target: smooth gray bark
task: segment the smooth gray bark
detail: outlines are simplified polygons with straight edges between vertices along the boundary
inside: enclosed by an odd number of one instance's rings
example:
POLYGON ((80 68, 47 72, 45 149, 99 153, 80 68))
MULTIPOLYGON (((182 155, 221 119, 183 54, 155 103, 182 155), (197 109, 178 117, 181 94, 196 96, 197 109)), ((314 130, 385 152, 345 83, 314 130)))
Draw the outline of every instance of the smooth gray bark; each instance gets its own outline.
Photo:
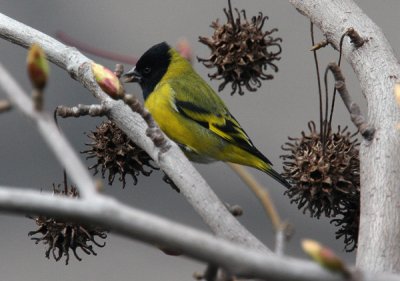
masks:
POLYGON ((358 78, 362 91, 368 103, 368 121, 376 130, 374 137, 371 142, 363 140, 360 150, 361 196, 361 213, 359 239, 357 257, 357 267, 374 271, 383 271, 400 272, 400 266, 400 133, 397 125, 400 119, 400 108, 396 103, 393 91, 395 83, 400 81, 400 66, 389 43, 380 28, 351 0, 290 0, 292 5, 319 27, 330 43, 338 50, 340 38, 348 28, 354 28, 362 38, 366 40, 365 44, 357 49, 353 46, 348 38, 344 40, 343 49, 343 54, 347 61, 352 67, 358 78))

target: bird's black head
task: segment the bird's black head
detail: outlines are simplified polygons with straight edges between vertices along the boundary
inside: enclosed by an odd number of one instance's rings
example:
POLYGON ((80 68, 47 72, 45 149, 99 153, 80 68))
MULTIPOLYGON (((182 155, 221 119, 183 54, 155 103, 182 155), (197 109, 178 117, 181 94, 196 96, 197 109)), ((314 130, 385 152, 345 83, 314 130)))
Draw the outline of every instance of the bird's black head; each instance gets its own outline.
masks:
POLYGON ((125 82, 138 82, 142 88, 143 92, 144 99, 146 99, 150 93, 151 93, 162 78, 166 72, 170 63, 171 57, 169 53, 170 47, 166 42, 163 42, 153 46, 144 53, 139 59, 135 67, 124 75, 125 79, 125 82))

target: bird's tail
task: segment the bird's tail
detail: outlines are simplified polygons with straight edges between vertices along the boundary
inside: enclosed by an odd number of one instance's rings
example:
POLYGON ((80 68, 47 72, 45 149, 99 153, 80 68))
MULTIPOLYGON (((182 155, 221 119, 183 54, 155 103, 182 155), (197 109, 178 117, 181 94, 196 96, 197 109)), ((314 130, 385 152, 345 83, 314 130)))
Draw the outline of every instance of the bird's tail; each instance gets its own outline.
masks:
POLYGON ((291 187, 290 183, 284 179, 281 175, 272 168, 272 163, 259 151, 253 146, 244 148, 234 145, 228 145, 223 152, 223 156, 218 159, 225 161, 253 167, 264 172, 280 183, 287 188, 291 187))
POLYGON ((285 179, 276 171, 272 168, 272 164, 261 152, 254 148, 254 151, 252 151, 252 155, 253 157, 254 155, 257 160, 253 161, 253 167, 254 167, 264 172, 280 183, 287 188, 291 188, 291 184, 285 179))
POLYGON ((289 188, 291 187, 290 183, 283 178, 280 174, 273 169, 270 165, 265 165, 268 167, 263 168, 262 171, 263 171, 287 188, 289 188))

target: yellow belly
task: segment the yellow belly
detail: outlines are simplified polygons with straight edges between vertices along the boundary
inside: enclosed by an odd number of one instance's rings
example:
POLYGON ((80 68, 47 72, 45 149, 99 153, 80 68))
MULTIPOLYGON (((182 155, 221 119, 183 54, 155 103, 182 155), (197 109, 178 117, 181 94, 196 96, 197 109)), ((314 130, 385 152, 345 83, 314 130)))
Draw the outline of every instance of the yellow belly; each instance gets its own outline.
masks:
POLYGON ((223 148, 224 143, 225 142, 211 135, 211 132, 197 123, 180 115, 174 108, 171 99, 170 90, 168 85, 164 85, 161 89, 159 88, 146 99, 145 106, 150 112, 162 131, 167 134, 169 138, 178 143, 186 146, 199 154, 203 154, 208 156, 212 155, 215 159, 215 154, 223 148))
MULTIPOLYGON (((209 158, 251 166, 263 170, 266 164, 257 157, 235 145, 228 142, 218 136, 211 131, 194 121, 184 117, 175 109, 171 101, 172 97, 169 91, 173 91, 166 84, 161 87, 157 87, 155 92, 148 96, 145 103, 145 107, 149 110, 155 120, 163 132, 176 143, 181 144, 198 154, 209 158)), ((196 159, 191 158, 189 153, 187 155, 190 159, 196 161, 196 159)))

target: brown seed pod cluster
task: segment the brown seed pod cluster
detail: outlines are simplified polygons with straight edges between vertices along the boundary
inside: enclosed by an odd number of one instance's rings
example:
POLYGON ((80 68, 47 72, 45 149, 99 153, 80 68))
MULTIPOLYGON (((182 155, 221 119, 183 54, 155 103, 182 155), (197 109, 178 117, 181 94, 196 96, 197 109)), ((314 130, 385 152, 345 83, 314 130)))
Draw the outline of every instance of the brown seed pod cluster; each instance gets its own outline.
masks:
MULTIPOLYGON (((106 232, 96 227, 85 226, 75 223, 71 223, 45 216, 39 216, 35 217, 31 217, 39 228, 28 233, 29 236, 42 235, 39 237, 31 237, 31 239, 35 241, 36 244, 42 243, 48 245, 45 254, 45 256, 50 260, 50 253, 57 262, 65 255, 65 264, 68 264, 70 256, 70 251, 71 249, 76 259, 80 261, 82 260, 76 251, 79 249, 84 253, 88 255, 97 255, 92 246, 104 247, 106 242, 100 243, 95 240, 97 238, 105 239, 107 236, 106 232)), ((78 193, 75 187, 70 188, 66 187, 61 191, 60 188, 53 185, 53 191, 56 196, 65 196, 73 198, 79 197, 78 193)))
POLYGON ((264 16, 261 12, 249 20, 244 9, 240 12, 235 8, 236 18, 234 18, 229 1, 229 10, 223 9, 228 21, 224 24, 220 24, 218 19, 210 24, 214 30, 214 34, 210 37, 199 37, 199 41, 209 47, 211 51, 211 55, 208 59, 198 58, 207 68, 216 68, 216 72, 208 75, 212 79, 223 80, 218 89, 221 92, 227 84, 232 83, 232 96, 237 90, 240 95, 244 94, 242 87, 245 87, 249 91, 256 91, 261 85, 261 80, 268 80, 273 79, 273 74, 265 72, 270 69, 274 72, 278 71, 275 61, 280 60, 281 48, 280 43, 282 38, 275 38, 270 35, 277 31, 276 28, 266 31, 262 30, 268 17, 264 16))
POLYGON ((136 185, 139 175, 149 176, 152 172, 153 169, 159 169, 153 165, 151 157, 143 150, 131 141, 123 131, 118 128, 114 122, 107 120, 96 127, 96 131, 92 132, 88 135, 92 143, 85 144, 91 148, 82 152, 88 155, 86 159, 97 158, 97 163, 88 168, 94 170, 94 174, 98 174, 99 168, 104 179, 108 170, 108 183, 111 185, 114 181, 116 175, 119 174, 119 179, 122 183, 123 189, 126 184, 126 175, 131 175, 134 181, 134 185, 136 185))
POLYGON ((309 212, 311 216, 319 218, 323 214, 327 217, 334 217, 341 216, 342 218, 331 221, 341 227, 337 233, 337 237, 345 236, 346 249, 356 245, 358 232, 358 221, 356 213, 359 212, 360 181, 359 142, 354 138, 355 134, 351 134, 346 128, 342 129, 339 127, 337 132, 329 132, 325 140, 321 140, 321 136, 316 130, 315 123, 311 121, 307 124, 311 132, 307 134, 302 132, 302 138, 289 138, 290 142, 285 143, 282 149, 290 153, 281 156, 284 160, 284 171, 283 176, 293 184, 291 188, 285 192, 289 197, 304 213, 309 212), (355 211, 350 211, 350 207, 355 211))
POLYGON ((341 210, 337 217, 331 220, 331 223, 340 228, 336 232, 336 239, 341 239, 339 238, 344 237, 345 249, 348 253, 356 249, 358 241, 359 224, 360 216, 360 194, 358 193, 352 201, 343 202, 343 205, 341 210))

